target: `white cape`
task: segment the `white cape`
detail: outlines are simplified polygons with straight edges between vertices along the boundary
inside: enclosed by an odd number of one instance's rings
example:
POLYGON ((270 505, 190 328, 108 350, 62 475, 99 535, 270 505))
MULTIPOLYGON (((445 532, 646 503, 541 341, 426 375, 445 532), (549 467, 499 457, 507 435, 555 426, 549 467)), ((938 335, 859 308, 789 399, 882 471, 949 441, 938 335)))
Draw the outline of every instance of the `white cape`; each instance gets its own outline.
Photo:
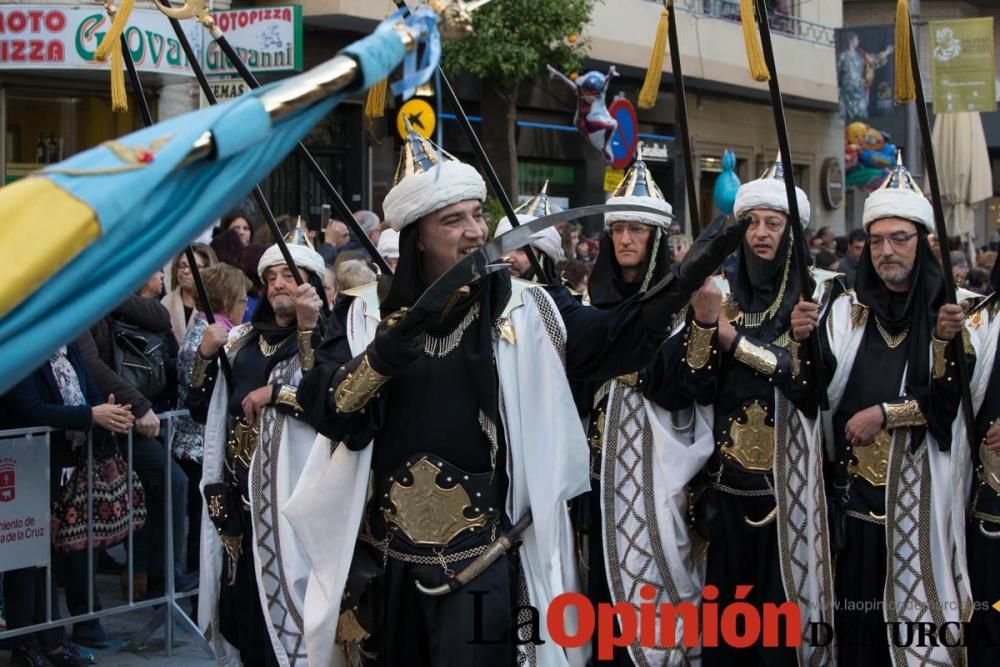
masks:
MULTIPOLYGON (((308 664, 303 623, 303 614, 309 565, 288 523, 278 511, 290 496, 306 463, 309 450, 316 438, 315 431, 303 422, 288 417, 272 408, 265 408, 258 423, 261 429, 260 445, 252 458, 249 479, 249 497, 253 526, 255 575, 262 608, 269 619, 268 630, 277 661, 284 667, 304 667, 308 664)), ((199 626, 211 644, 217 660, 223 665, 240 665, 239 655, 218 630, 218 609, 224 553, 222 543, 205 506, 202 513, 199 608, 198 612, 199 626)), ((222 481, 227 439, 227 410, 228 388, 224 375, 218 373, 205 427, 203 472, 201 491, 208 484, 222 481)), ((268 381, 297 385, 302 376, 297 355, 291 359, 277 364, 268 381)), ((227 350, 232 360, 249 332, 248 325, 233 328, 227 350)))
MULTIPOLYGON (((961 446, 952 447, 951 452, 942 451, 929 432, 922 443, 913 449, 909 429, 899 429, 894 432, 889 456, 886 495, 887 574, 884 592, 883 611, 886 623, 931 622, 940 628, 943 624, 967 621, 971 613, 971 593, 965 557, 965 501, 952 481, 962 477, 963 457, 951 455, 961 446)), ((832 449, 833 435, 830 422, 842 399, 864 334, 867 315, 854 294, 844 294, 834 302, 827 324, 832 350, 838 362, 828 389, 830 409, 826 417, 828 448, 832 449)), ((889 629, 890 654, 895 667, 915 667, 926 664, 964 664, 964 649, 935 646, 905 648, 892 646, 892 633, 889 629)), ((907 630, 903 629, 900 636, 905 639, 907 630)))

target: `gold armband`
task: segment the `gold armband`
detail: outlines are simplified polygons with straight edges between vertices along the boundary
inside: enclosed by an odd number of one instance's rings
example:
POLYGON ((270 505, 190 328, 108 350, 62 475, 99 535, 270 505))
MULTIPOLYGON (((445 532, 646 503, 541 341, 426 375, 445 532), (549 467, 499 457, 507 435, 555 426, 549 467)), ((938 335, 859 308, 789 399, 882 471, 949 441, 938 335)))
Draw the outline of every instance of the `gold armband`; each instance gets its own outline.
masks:
POLYGON ((370 366, 366 355, 362 360, 358 368, 351 373, 336 387, 334 399, 337 410, 343 413, 356 412, 364 407, 379 389, 389 378, 378 373, 370 366))
POLYGON ((193 388, 201 388, 205 383, 207 371, 213 360, 204 358, 199 351, 195 351, 194 360, 191 372, 191 378, 190 383, 193 388))
POLYGON ((734 354, 735 358, 759 373, 770 376, 774 374, 777 369, 778 362, 775 354, 769 350, 751 343, 745 337, 741 337, 734 354))
POLYGON ((902 403, 883 403, 882 406, 886 416, 885 430, 891 430, 898 428, 918 426, 926 425, 926 420, 920 409, 916 400, 908 400, 902 403))
POLYGON ((297 340, 301 372, 305 373, 313 369, 315 365, 315 351, 312 344, 312 340, 313 330, 301 331, 297 331, 297 340))
POLYGON ((275 403, 279 405, 283 405, 292 409, 299 413, 303 410, 297 399, 297 387, 286 384, 281 384, 276 399, 275 403))
POLYGON ((704 368, 708 362, 712 351, 712 340, 718 327, 703 328, 695 321, 692 320, 687 344, 686 363, 693 370, 698 370, 704 368))
POLYGON ((789 338, 788 347, 790 363, 790 368, 793 380, 799 378, 801 370, 801 361, 799 356, 801 344, 797 341, 790 337, 789 338))
POLYGON ((932 377, 936 380, 942 379, 946 375, 947 367, 946 350, 949 343, 948 341, 939 340, 937 337, 932 337, 933 366, 932 377))

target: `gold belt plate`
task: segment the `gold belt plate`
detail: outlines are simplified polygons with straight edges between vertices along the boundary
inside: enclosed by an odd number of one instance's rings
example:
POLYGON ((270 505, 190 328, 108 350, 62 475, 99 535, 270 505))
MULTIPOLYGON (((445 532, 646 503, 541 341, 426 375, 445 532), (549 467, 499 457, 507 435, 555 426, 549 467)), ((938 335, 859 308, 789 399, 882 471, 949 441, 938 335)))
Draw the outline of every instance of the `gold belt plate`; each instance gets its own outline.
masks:
POLYGON ((980 445, 979 454, 982 469, 980 475, 981 479, 995 491, 1000 494, 1000 457, 986 449, 985 442, 980 445))
POLYGON ((887 481, 887 469, 889 453, 892 441, 891 435, 885 430, 881 430, 876 436, 872 444, 866 447, 853 447, 853 455, 857 462, 848 463, 848 472, 853 475, 861 477, 874 486, 885 486, 887 481))
POLYGON ((745 469, 756 471, 769 471, 773 468, 774 458, 774 428, 766 423, 767 410, 756 402, 744 408, 744 421, 734 420, 729 428, 730 445, 722 447, 722 453, 735 461, 745 469))
POLYGON ((437 485, 437 477, 441 469, 430 462, 425 456, 409 467, 413 482, 408 487, 396 480, 390 489, 389 498, 396 509, 387 508, 382 511, 385 521, 398 527, 415 545, 447 546, 460 532, 487 525, 487 517, 481 512, 473 518, 468 518, 464 511, 473 505, 467 492, 459 483, 449 489, 437 485))

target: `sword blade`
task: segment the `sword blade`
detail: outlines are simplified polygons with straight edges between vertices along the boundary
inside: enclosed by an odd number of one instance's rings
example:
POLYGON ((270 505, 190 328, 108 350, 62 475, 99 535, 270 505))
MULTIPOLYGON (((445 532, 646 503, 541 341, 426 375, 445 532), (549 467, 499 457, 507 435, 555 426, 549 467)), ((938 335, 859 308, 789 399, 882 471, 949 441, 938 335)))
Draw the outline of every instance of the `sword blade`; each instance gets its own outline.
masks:
POLYGON ((429 286, 409 311, 413 317, 424 317, 441 311, 452 293, 495 270, 499 259, 512 251, 529 244, 532 236, 552 226, 585 217, 612 212, 626 212, 649 213, 669 218, 661 209, 631 204, 602 204, 569 209, 538 218, 530 222, 525 223, 494 239, 461 260, 429 286))

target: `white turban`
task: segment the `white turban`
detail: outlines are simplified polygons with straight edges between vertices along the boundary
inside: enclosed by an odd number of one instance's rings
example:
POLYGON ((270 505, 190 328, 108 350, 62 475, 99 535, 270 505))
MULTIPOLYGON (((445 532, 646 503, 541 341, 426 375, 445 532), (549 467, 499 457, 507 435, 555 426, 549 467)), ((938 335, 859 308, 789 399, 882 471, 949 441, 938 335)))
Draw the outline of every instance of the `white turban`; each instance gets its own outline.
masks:
POLYGON ((672 208, 670 204, 664 200, 652 197, 640 196, 613 196, 605 204, 615 204, 651 207, 661 210, 665 215, 659 215, 638 211, 632 212, 628 211, 610 212, 604 214, 606 227, 617 221, 635 221, 645 224, 665 228, 671 223, 672 208))
MULTIPOLYGON (((553 262, 558 263, 565 259, 560 235, 554 228, 550 227, 533 234, 530 238, 530 245, 548 256, 553 262)), ((493 236, 497 237, 512 230, 513 228, 508 218, 504 217, 498 223, 493 236)), ((524 224, 536 220, 537 216, 524 215, 518 214, 517 217, 520 224, 524 224)))
POLYGON ((486 184, 476 169, 469 165, 456 161, 445 161, 425 172, 415 173, 405 177, 388 192, 383 203, 384 217, 394 231, 399 231, 425 215, 461 201, 472 200, 484 201, 486 197, 486 184))
POLYGON ((399 243, 400 233, 392 229, 388 229, 381 232, 377 246, 377 250, 383 257, 391 259, 398 259, 400 254, 399 243))
MULTIPOLYGON (((296 265, 322 278, 325 271, 325 263, 321 255, 307 246, 288 244, 289 251, 296 265)), ((261 257, 257 269, 262 280, 267 269, 272 267, 287 264, 277 244, 269 247, 261 257)))
MULTIPOLYGON (((734 205, 734 212, 737 218, 741 217, 747 212, 754 209, 766 209, 780 211, 789 214, 789 209, 784 180, 766 177, 747 182, 741 185, 737 192, 734 205)), ((808 227, 811 213, 809 201, 804 191, 796 186, 796 195, 802 227, 808 227)))
POLYGON ((935 232, 933 210, 931 204, 926 197, 912 190, 896 188, 886 188, 873 191, 865 200, 863 214, 863 225, 866 230, 871 223, 880 219, 893 217, 908 220, 924 227, 931 233, 935 232))

